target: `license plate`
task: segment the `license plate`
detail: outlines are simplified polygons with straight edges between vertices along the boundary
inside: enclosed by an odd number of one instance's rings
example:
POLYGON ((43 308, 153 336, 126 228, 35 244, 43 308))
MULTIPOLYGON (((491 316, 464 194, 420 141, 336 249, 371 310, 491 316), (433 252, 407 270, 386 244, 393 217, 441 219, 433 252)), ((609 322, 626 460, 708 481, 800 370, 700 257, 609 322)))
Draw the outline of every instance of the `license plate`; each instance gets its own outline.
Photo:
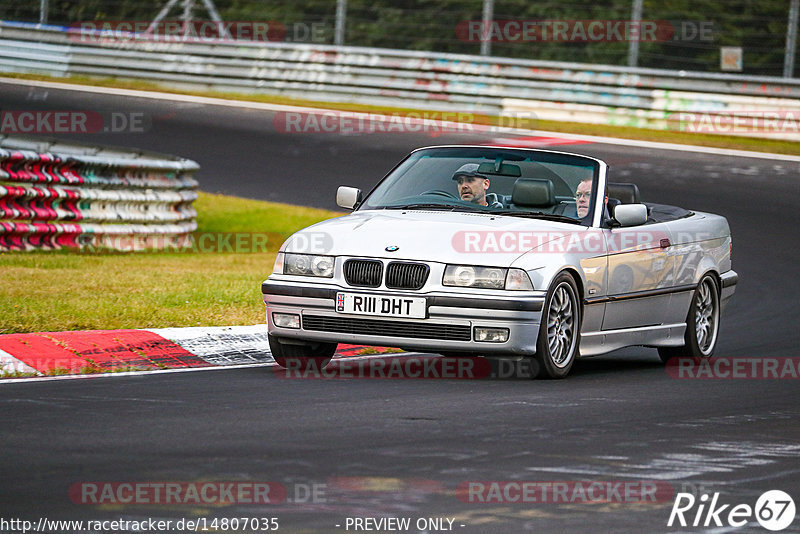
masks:
POLYGON ((342 313, 393 317, 426 318, 426 301, 425 297, 386 296, 348 293, 338 292, 336 300, 336 311, 342 313))

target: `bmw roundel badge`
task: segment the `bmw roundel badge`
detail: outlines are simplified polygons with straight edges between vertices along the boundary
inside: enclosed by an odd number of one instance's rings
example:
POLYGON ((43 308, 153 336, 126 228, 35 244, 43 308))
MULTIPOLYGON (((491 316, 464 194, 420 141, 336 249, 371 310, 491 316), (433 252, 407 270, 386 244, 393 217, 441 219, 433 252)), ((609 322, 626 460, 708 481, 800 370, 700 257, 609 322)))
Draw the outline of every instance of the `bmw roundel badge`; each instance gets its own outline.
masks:
POLYGON ((385 248, 386 251, 391 252, 397 251, 399 248, 399 246, 394 245, 390 245, 385 248))

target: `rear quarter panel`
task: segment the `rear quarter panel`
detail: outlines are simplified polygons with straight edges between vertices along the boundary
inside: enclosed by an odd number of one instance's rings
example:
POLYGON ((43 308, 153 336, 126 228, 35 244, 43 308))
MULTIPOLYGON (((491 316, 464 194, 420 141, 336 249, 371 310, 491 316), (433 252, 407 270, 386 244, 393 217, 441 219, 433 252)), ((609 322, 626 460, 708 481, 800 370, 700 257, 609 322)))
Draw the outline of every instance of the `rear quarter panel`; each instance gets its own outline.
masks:
MULTIPOLYGON (((727 220, 722 216, 696 211, 693 216, 667 223, 669 228, 671 244, 669 253, 674 256, 674 280, 673 285, 677 287, 697 284, 702 276, 709 272, 720 274, 731 269, 730 251, 731 247, 731 236, 727 220)), ((681 322, 685 320, 690 301, 693 295, 693 291, 673 293, 667 313, 666 322, 670 323, 681 322)))
POLYGON ((675 285, 697 283, 702 275, 710 270, 721 273, 731 270, 730 250, 731 244, 730 228, 727 221, 723 216, 699 212, 695 212, 694 216, 669 222, 668 226, 670 233, 671 247, 670 252, 676 257, 676 264, 675 285))

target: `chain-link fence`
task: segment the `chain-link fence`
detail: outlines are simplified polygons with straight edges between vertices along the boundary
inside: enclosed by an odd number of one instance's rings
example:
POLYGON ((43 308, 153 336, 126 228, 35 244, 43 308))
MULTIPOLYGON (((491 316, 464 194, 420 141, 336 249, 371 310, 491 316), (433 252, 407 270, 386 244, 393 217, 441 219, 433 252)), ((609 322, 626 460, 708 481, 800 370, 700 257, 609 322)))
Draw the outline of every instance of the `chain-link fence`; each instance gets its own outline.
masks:
MULTIPOLYGON (((162 21, 192 20, 199 21, 214 18, 208 4, 213 4, 224 22, 267 22, 273 30, 270 40, 332 44, 472 54, 544 60, 712 72, 728 71, 746 74, 780 76, 800 71, 793 63, 785 65, 786 56, 793 60, 792 10, 798 0, 601 0, 597 1, 529 0, 302 0, 173 0, 162 21), (337 20, 341 29, 337 39, 337 20)), ((152 22, 168 3, 164 0, 19 0, 0 4, 0 20, 68 25, 125 21, 152 22)))

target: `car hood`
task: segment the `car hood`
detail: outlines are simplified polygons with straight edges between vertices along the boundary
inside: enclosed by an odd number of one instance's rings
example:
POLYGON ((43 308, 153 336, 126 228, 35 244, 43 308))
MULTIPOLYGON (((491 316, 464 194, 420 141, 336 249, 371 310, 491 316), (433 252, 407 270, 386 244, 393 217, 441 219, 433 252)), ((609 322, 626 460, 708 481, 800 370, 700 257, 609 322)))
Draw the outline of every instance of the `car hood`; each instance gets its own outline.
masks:
POLYGON ((354 256, 499 266, 509 265, 522 254, 576 230, 585 230, 583 227, 559 222, 467 212, 405 210, 369 210, 325 221, 298 232, 288 239, 282 248, 286 252, 324 254, 338 256, 354 256))

